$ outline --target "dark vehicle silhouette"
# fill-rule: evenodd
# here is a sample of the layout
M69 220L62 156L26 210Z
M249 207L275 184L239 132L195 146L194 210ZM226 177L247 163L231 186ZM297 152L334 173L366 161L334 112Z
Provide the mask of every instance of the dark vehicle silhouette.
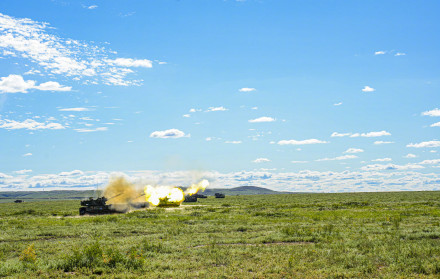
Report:
M88 200L85 200L81 201L81 206L79 210L79 214L81 215L90 214L108 214L121 212L111 208L111 206L105 203L109 200L105 197L101 197L94 200L91 196Z
M219 193L215 193L215 198L225 198L225 194Z

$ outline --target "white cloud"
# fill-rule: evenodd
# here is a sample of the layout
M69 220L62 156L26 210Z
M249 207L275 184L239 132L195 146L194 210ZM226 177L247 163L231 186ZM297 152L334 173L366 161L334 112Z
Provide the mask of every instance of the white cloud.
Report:
M106 127L98 127L94 129L81 128L75 129L74 130L81 133L90 132L102 131L106 131L109 129Z
M183 116L184 118L188 118L192 116L189 114L184 114Z
M30 153L26 153L26 154L21 155L24 157L32 156L34 154Z
M75 80L79 80L83 79L83 84L95 84L99 82L109 85L139 85L143 80L133 80L126 77L134 71L125 67L151 67L151 61L146 59L115 58L115 52L101 46L94 45L94 43L62 38L54 34L48 23L43 23L24 18L15 18L0 13L0 49L4 55L23 58L35 64L39 69L32 68L41 72L41 75L59 75L63 77L69 77Z
M392 159L390 158L380 158L376 159L370 161L377 162L383 162L392 161Z
M206 137L205 140L208 141L212 141L212 137Z
M414 154L408 153L410 154L408 154L403 157L408 158L414 158L418 157Z
M145 59L141 59L121 58L116 58L118 59L110 60L106 60L109 64L124 67L137 67L152 68L152 61Z
M347 136L352 137L374 137L389 136L392 134L386 131L372 131L374 132L360 133L343 133L333 132L331 135L331 137L343 137Z
M218 107L210 107L205 111L207 112L222 111L227 111L228 109L222 106Z
M375 90L375 89L369 86L365 86L362 90L364 92L374 92Z
M418 169L422 169L425 167L415 164L400 165L390 164L383 165L381 164L375 164L371 165L368 165L361 168L361 170L368 171L375 171L390 170L388 171L395 170L403 170Z
M301 192L360 192L440 190L439 180L440 176L438 172L423 173L409 167L397 168L392 165L388 168L380 164L377 170L368 171L353 171L345 170L340 172L328 171L303 170L296 172L274 172L263 169L251 171L242 171L221 173L216 171L203 171L200 175L209 180L213 188L227 188L250 185L258 186L280 191ZM107 184L110 178L116 175L123 176L133 183L147 180L152 181L160 181L164 184L171 185L190 185L194 178L193 171L179 171L165 172L149 170L142 171L130 171L123 173L84 171L82 175L66 172L59 174L42 174L31 176L14 176L0 173L0 188L6 190L38 190L43 188L53 190L60 189L92 189Z
M334 106L339 106L343 104L342 102L338 102L340 103L335 103Z
M255 163L259 163L270 162L271 160L267 158L258 158L253 161L251 162Z
M440 127L440 122L436 122L438 123L434 123L429 126L431 127Z
M375 51L374 55L383 55L387 52L384 51Z
M440 109L436 108L435 109L428 111L423 112L422 115L427 116L436 117L440 116Z
M333 132L331 135L331 137L342 137L349 136L352 134L350 133L343 133Z
M299 145L314 144L318 144L327 143L326 141L322 141L317 139L308 139L304 140L282 140L278 141L278 144L281 145Z
M254 88L245 88L247 87L239 89L240 92L249 92L256 91L256 89Z
M78 112L89 111L92 109L82 107L78 107L76 108L67 108L59 109L59 111L73 111ZM92 120L90 119L83 119L86 120Z
M175 138L190 137L190 134L187 134L187 136L184 132L177 129L167 129L169 130L159 131L155 131L150 134L150 137L155 138Z
M87 9L95 9L99 7L96 5L90 5L92 6L88 6Z
M66 129L63 125L59 123L47 122L46 123L38 122L32 119L27 119L21 122L19 121L4 119L0 119L0 128L6 129L9 130L24 129L31 130L42 130L47 129L51 130Z
M429 160L425 160L421 162L417 163L420 164L430 164L428 165L436 164L440 164L440 159L433 159Z
M40 85L33 87L36 89L43 91L71 91L71 87L67 86L63 86L58 83L59 82L50 81L49 82L41 83Z
M243 142L241 141L225 141L225 143L232 144L240 144Z
M340 156L333 158L326 158L318 159L315 161L328 161L339 160L354 159L359 157L355 155L342 155L344 156Z
M405 56L406 54L407 53L398 52L394 55L397 56Z
M23 175L24 174L32 172L32 170L28 169L24 169L22 170L14 171L14 173Z
M427 148L427 147L431 148L436 147L440 147L440 141L434 140L432 141L428 141L417 143L411 143L407 145L406 146L406 147L423 148Z
M395 142L387 141L375 141L374 144L377 145L388 144L392 144Z
M265 117L261 117L254 119L248 120L248 122L253 123L271 122L273 122L277 120L271 117L263 116Z
M353 148L349 148L343 153L360 153L365 151L362 149Z
M41 83L40 85L36 85L36 82L32 80L25 81L21 75L16 75L12 74L8 76L0 78L0 93L27 93L29 90L34 89L44 91L70 91L71 87L61 85L57 82L49 81L50 82Z
M374 137L389 136L392 134L386 131L377 131L379 132L375 132L361 133L362 134L356 133L349 136L351 137Z

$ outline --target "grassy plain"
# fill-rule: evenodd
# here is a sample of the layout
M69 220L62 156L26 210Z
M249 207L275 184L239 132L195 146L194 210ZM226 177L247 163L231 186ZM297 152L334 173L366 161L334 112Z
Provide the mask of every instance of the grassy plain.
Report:
M306 194L228 196L224 199L201 199L196 205L188 204L176 209L157 208L103 216L78 216L79 200L34 201L21 204L0 203L0 277L85 278L260 278L440 278L440 192L402 192L397 193Z

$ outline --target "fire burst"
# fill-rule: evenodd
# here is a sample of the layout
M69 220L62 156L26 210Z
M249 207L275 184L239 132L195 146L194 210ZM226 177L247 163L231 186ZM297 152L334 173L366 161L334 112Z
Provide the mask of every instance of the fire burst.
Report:
M150 205L155 206L163 207L178 206L184 201L185 195L182 189L176 187L172 187L162 186L154 187L150 185L146 185L144 190L146 198L146 200ZM186 194L189 195L194 195L200 190L204 191L209 184L208 180L203 180L197 184L193 184L187 189Z

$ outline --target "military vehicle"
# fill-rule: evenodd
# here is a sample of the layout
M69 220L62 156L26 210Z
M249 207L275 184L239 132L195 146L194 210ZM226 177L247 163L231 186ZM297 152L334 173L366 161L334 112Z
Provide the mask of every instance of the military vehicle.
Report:
M197 202L197 196L195 195L186 195L184 201L185 202Z
M215 198L225 198L225 194L219 193L215 193Z
M15 200L14 203L22 203L25 201L23 200Z
M197 194L191 195L197 198L207 198L207 196L205 195L200 194L196 193Z
M101 197L94 200L91 196L88 200L85 200L81 201L81 206L79 210L79 214L81 215L90 214L107 214L121 212L111 208L111 206L105 203L109 200L105 197Z

